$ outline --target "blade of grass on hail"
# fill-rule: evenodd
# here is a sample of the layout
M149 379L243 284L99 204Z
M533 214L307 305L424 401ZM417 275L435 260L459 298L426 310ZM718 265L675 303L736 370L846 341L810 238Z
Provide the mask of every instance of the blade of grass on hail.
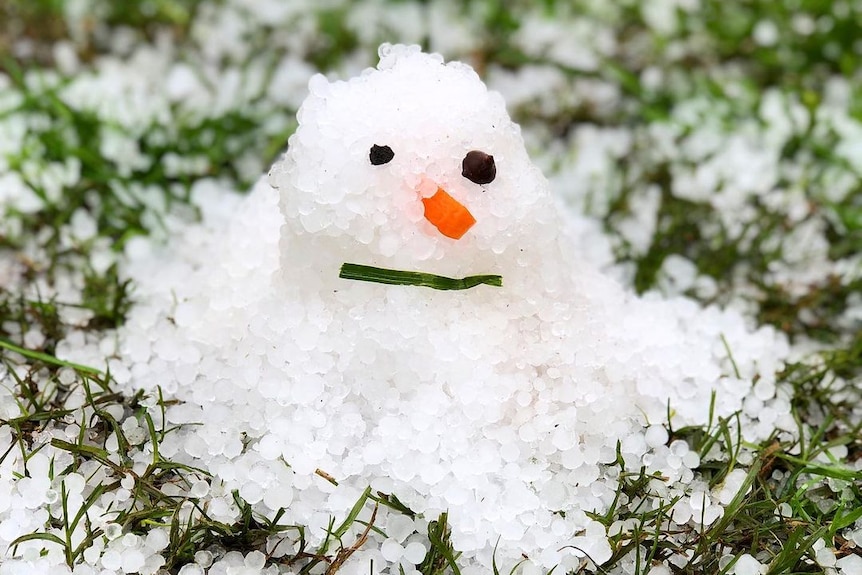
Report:
M414 271L395 270L362 265L358 264L344 263L339 274L339 278L393 285L421 286L441 290L463 290L482 285L486 285L498 287L502 287L502 277L498 275L479 275L460 278L454 278Z

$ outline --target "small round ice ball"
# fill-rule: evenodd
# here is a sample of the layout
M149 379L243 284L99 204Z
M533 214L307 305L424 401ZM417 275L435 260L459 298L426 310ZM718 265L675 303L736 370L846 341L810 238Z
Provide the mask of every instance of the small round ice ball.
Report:
M178 573L180 575L204 575L204 571L202 567L195 563L191 563L185 565L181 567Z
M755 558L749 554L742 554L738 559L734 566L733 571L736 575L762 575L766 570L766 566L762 564Z
M648 446L654 448L666 444L669 436L667 431L662 425L652 425L646 430L645 439Z

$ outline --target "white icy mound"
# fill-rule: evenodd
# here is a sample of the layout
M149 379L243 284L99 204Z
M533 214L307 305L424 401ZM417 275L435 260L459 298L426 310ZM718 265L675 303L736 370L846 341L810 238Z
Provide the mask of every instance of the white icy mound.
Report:
M699 459L680 442L665 447L668 402L675 426L707 423L711 393L716 392L716 416L743 409L743 434L760 439L787 418L788 401L773 384L787 347L772 330L750 331L740 316L684 301L642 300L628 294L585 259L578 229L550 197L546 181L530 161L499 94L488 92L471 68L408 48L383 46L380 67L344 83L314 77L287 152L247 200L214 191L201 202L207 212L204 226L186 229L166 249L133 242L127 272L136 281L139 301L122 333L123 353L135 364L128 377L135 388L159 387L186 403L167 412L172 423L200 422L168 437L161 453L208 468L217 477L211 512L229 519L232 488L267 516L286 505L285 522L306 525L312 544L322 539L331 514L341 520L366 486L392 494L429 520L449 509L455 549L464 553L461 563L489 573L496 541L498 566L513 566L524 553L538 566L571 569L586 552L598 563L610 557L604 529L584 513L609 507L616 489L615 451L618 443L628 468L659 470L673 482L691 483ZM344 262L454 276L500 274L504 284L457 291L366 283L337 277ZM422 552L401 553L424 523L403 524L405 517L383 514L379 524L391 538L382 545L367 544L345 567L363 573L404 566L410 573ZM424 217L422 202L440 187L471 211L477 223L458 240L446 237ZM461 160L472 149L494 156L497 178L481 186L461 176ZM395 154L389 163L371 165L369 149L388 145ZM321 468L341 483L337 489L313 473ZM716 506L690 521L713 520L721 513Z

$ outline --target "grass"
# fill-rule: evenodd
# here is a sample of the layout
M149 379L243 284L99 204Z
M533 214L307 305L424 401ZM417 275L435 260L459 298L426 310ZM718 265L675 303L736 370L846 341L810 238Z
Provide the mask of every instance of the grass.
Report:
M49 47L50 43L66 37L66 30L61 16L62 0L8 0L0 4L0 54L8 54L13 51L16 39L23 36L37 39L42 49L36 51L34 58L44 62L50 62L51 58ZM0 70L6 69L0 61Z
M38 386L32 379L18 379L21 416L3 421L13 432L13 444L0 458L0 464L13 450L19 450L25 462L44 447L34 436L50 427L72 421L78 422L80 432L73 442L56 438L50 441L51 446L72 456L68 467L54 469L54 478L66 477L74 473L101 473L105 476L96 487L87 493L76 510L70 511L65 481L60 482L59 504L54 508L47 530L21 536L10 544L13 556L21 544L37 541L61 547L68 566L74 567L94 541L106 535L106 530L91 523L99 515L106 512L122 532L145 536L155 528L169 532L164 568L172 569L193 561L195 553L203 549L217 549L221 554L233 550L248 551L263 547L269 537L278 536L286 542L298 541L296 552L269 558L274 563L297 569L301 573L310 573L318 566L325 566L325 573L334 573L354 552L365 544L374 525L379 506L383 505L394 513L415 514L401 504L395 496L365 490L340 525L331 524L323 544L313 551L307 548L303 527L280 522L285 510L281 509L272 518L260 517L236 490L230 494L239 514L236 522L226 523L212 519L198 499L185 492L197 478L212 479L208 472L162 457L159 447L165 436L178 429L159 427L151 415L152 410L163 413L170 402L159 396L150 409L143 405L149 399L142 392L127 398L111 389L110 376L90 367L81 366L10 345L2 348L32 362L31 367L52 370L49 382L56 383L59 369L73 370L76 379L72 384ZM434 553L422 571L423 575L436 575L442 572L441 561L453 566L456 555L451 549L445 514L428 526ZM125 506L94 511L102 498L123 488L125 478L131 478L130 497ZM146 441L134 443L125 436L124 424L128 418L138 419L146 426ZM63 408L64 399L76 391L84 391L86 403L77 409ZM363 526L360 535L348 545L344 540L358 524ZM112 406L122 406L123 419L115 418L107 409ZM168 485L179 486L184 493L169 496L164 489ZM149 461L142 471L138 470L139 455L148 454ZM7 368L15 368L16 360L4 355L2 361ZM363 521L358 517L373 503L370 519ZM114 449L108 445L110 437L115 437L117 445ZM332 478L319 470L319 475L334 483Z
M293 127L292 120L268 126L273 115L288 116L293 112L260 96L250 104L205 119L171 108L171 126L152 124L138 133L105 120L98 112L72 108L60 95L72 78L52 79L52 42L69 37L60 2L0 2L0 54L26 36L36 50L0 62L17 102L0 110L0 123L21 118L32 124L18 148L4 156L0 171L16 174L39 201L36 211L6 209L0 229L0 256L17 262L22 273L0 291L0 363L18 412L0 421L14 439L0 460L21 459L17 479L28 476L28 462L48 446L66 458L50 471L57 496L45 528L13 541L11 555L37 543L42 554L58 548L68 566L79 564L94 541L114 542L94 517L107 512L123 533L143 536L159 528L167 533L164 568L173 574L202 550L225 552L265 549L268 538L284 540L265 560L300 573L332 575L383 532L375 523L383 512L419 517L394 495L365 490L346 517L329 525L323 545L310 547L305 526L283 524L284 510L264 518L235 491L229 495L237 520L221 522L188 489L197 480L213 481L209 473L163 456L159 448L166 436L180 431L159 425L172 401L159 395L121 395L107 366L87 366L58 359L55 349L71 330L69 310L86 310L85 331L95 335L120 326L134 303L134 286L123 280L117 264L95 266L93 257L106 250L117 260L131 237L160 232L161 218L172 210L190 210L193 185L205 178L218 178L242 188L250 184L235 151L246 150L266 163L276 156ZM703 303L725 303L752 287L757 322L775 326L794 340L818 341L826 350L784 368L778 383L791 391L795 433L780 431L757 445L742 442L738 417L713 418L707 426L668 430L669 442L683 440L701 459L696 473L707 488L720 488L736 469L744 472L743 482L717 521L669 529L674 507L685 497L660 476L626 466L621 455L613 466L620 480L613 506L590 516L611 530L612 559L592 571L646 574L661 561L673 566L672 573L730 573L743 552L758 557L771 574L825 572L815 561L815 548L821 540L840 557L859 553L847 537L862 521L862 477L855 464L862 456L859 379L862 375L862 326L842 319L862 288L862 279L827 278L797 291L771 279L770 272L783 261L782 246L797 223L752 195L753 223L741 232L729 230L711 202L682 199L673 193L676 163L651 159L649 144L615 161L622 176L592 214L612 237L618 262L634 265L633 287L640 293L659 289L663 265L672 254L685 257L719 286L718 296L702 297ZM563 142L585 124L603 128L624 127L642 135L653 125L673 123L676 103L695 97L710 101L710 114L731 134L745 118L758 117L762 94L771 89L800 100L812 123L788 138L779 162L804 172L782 171L780 186L801 188L810 211L802 219L823 222L830 261L862 253L862 195L857 185L838 199L831 193L836 174L858 178L854 165L834 150L840 135L818 115L828 77L843 73L857 89L858 54L848 48L859 35L856 7L834 15L832 3L819 1L727 3L709 0L699 15L681 13L675 33L653 30L633 3L602 9L591 3L547 1L538 6L478 0L464 5L462 15L481 15L483 35L471 57L480 70L551 66L573 82L597 81L618 88L622 102L608 114L580 101L551 108L533 101L512 112L528 128L547 127L547 143ZM519 43L517 34L528 14L566 17L571 9L599 24L611 22L620 46L636 38L641 51L621 50L604 56L597 70L582 70ZM123 4L97 0L93 24L110 29L132 27L145 41L166 32L184 47L202 0L142 0ZM318 69L334 69L354 54L374 51L346 21L351 7L334 5L314 13L315 45L308 47L307 60ZM462 566L445 513L427 520L429 552L417 569L424 575L459 574ZM638 194L651 185L660 191L656 233L647 247L631 245L619 231L634 214ZM775 46L760 45L750 39L758 22L773 21L779 30L792 30L798 14L832 19L832 28L780 34ZM147 165L130 168L103 153L105 138L115 134L137 146ZM40 286L51 286L69 274L79 279L76 301L40 297ZM80 211L96 222L93 239L68 242L66 225ZM81 175L56 190L40 179L40 173L73 163ZM170 155L204 160L202 170L177 174L166 172L164 159ZM71 494L64 479L74 473L104 477L94 490ZM86 65L107 48L90 36L77 49ZM679 80L651 88L642 79L649 67ZM147 432L143 441L129 439L123 425L132 418ZM862 119L862 101L854 88L849 102L849 117ZM130 491L127 500L102 508L121 488ZM56 437L55 430L78 428L75 437ZM337 485L337 479L318 469L319 478ZM681 131L681 139L699 127L694 124ZM34 345L26 333L40 333ZM505 573L519 566L500 565Z
M631 521L634 527L611 538L614 551L611 565L634 553L637 573L647 573L652 562L672 560L673 556L692 555L680 573L730 573L737 554L744 551L761 558L768 567L767 573L798 573L817 572L813 547L819 539L829 544L843 540L838 533L862 518L862 473L835 459L822 458L835 446L849 446L848 462L858 458L860 424L829 418L814 429L811 415L798 402L794 413L801 428L815 430L808 440L771 438L759 445L746 445L740 441L738 425L733 418L719 419L705 427L670 430L670 441L683 438L702 459L698 471L711 487L720 486L732 470L740 467L739 454L744 453L753 461L746 465L745 479L717 522L668 533L662 526L672 517L672 509L679 497L662 500L651 492L651 482L664 480L646 473L644 469L628 471L619 456L620 483L614 506L607 514L592 516L609 527L616 521ZM795 387L795 397L805 397L805 386L822 383L826 373L823 369L815 372L801 364L788 367L786 380ZM829 479L842 482L848 491L826 509L817 503L819 497L831 498L836 496ZM858 395L845 403L836 403L825 396L818 405L841 414L858 399ZM839 546L838 557L853 553L852 549ZM720 446L721 457L715 458L707 455ZM638 501L637 505L621 505L623 500ZM858 367L858 358L846 358Z
M72 456L69 466L54 469L52 478L59 479L74 473L104 476L96 488L89 491L77 509L69 511L66 483L60 480L59 502L45 530L18 537L10 545L13 556L22 544L35 541L61 548L68 566L75 567L92 543L106 535L106 530L91 523L94 518L107 512L121 533L145 536L154 529L165 529L169 535L164 568L171 570L193 561L196 552L211 548L222 554L234 550L246 552L263 547L269 537L281 537L286 544L297 542L296 552L268 557L268 561L308 574L323 565L325 573L334 573L352 554L366 543L375 521L380 505L394 513L417 516L393 495L365 490L340 525L331 524L324 541L317 549L308 549L303 526L282 524L283 508L270 519L260 515L235 491L230 495L238 511L237 521L228 523L212 519L197 499L186 494L166 495L165 486L173 485L187 491L198 478L211 479L210 473L163 457L158 449L165 436L179 430L158 425L151 413L161 414L157 419L164 421L164 411L174 402L163 398L159 389L158 396L149 398L141 392L131 397L115 392L109 375L94 368L60 360L53 356L0 341L0 363L14 374L21 366L28 369L26 377L15 376L21 415L0 421L12 431L13 443L0 457L0 464L16 449L25 462L44 448L37 436L53 426L76 422L80 431L74 441L53 438L49 445ZM450 542L445 513L429 524L432 552L420 568L423 575L441 575L449 565L457 571L456 556ZM129 502L123 507L96 510L101 499L123 488L123 478L132 478ZM135 444L127 438L123 426L129 418L141 421L147 430L146 440ZM76 392L82 392L87 401L78 408L65 408L65 401ZM60 383L61 369L75 374L73 383ZM360 524L362 532L349 544L344 540ZM108 408L122 406L123 417L117 419ZM150 453L143 471L139 470L140 455ZM321 470L317 474L337 486L337 481ZM369 520L359 518L373 504ZM110 438L115 437L116 447L109 447ZM28 475L25 463L23 477Z
M184 38L202 0L131 0L119 3L108 0L94 0L75 28L69 26L66 17L67 3L62 0L6 0L0 4L0 54L15 54L17 41L23 37L31 42L28 50L15 55L16 64L12 64L12 60L0 61L0 70L9 71L12 66L34 62L49 66L54 65L55 55L51 48L54 43L76 38L79 55L86 61L90 61L102 53L110 52L111 47L104 42L103 30L124 27L151 41L159 34L169 32L177 38Z

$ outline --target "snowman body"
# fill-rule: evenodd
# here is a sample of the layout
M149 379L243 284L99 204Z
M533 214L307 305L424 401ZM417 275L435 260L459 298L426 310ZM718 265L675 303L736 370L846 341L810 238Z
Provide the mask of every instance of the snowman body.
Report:
M282 229L280 277L284 300L299 302L302 310L284 345L295 349L289 370L303 372L300 363L307 360L308 370L366 397L368 413L404 409L405 402L415 402L417 412L436 417L447 402L461 402L504 426L535 419L534 409L561 415L545 418L545 427L568 429L577 443L577 420L565 421L581 399L595 406L599 395L613 405L615 394L598 361L590 359L593 344L614 345L600 319L602 305L624 305L625 297L616 285L580 262L543 176L529 161L518 126L509 119L502 97L486 88L470 67L402 46L383 46L379 67L349 81L330 83L318 76L310 84L311 93L298 114L299 126L284 157L270 172L269 183L277 190L285 223ZM382 285L339 278L339 269L346 262L391 269L418 271L454 277L493 273L502 276L502 287L482 285L462 291L437 291L426 287ZM423 200L442 190L471 212L476 223L457 240L446 236L425 216ZM492 157L497 171L492 181L479 185L464 175L464 157L475 150ZM374 150L386 147L393 152L387 162L373 163ZM590 301L597 284L604 286L605 301ZM570 400L564 409L558 409L560 396Z

